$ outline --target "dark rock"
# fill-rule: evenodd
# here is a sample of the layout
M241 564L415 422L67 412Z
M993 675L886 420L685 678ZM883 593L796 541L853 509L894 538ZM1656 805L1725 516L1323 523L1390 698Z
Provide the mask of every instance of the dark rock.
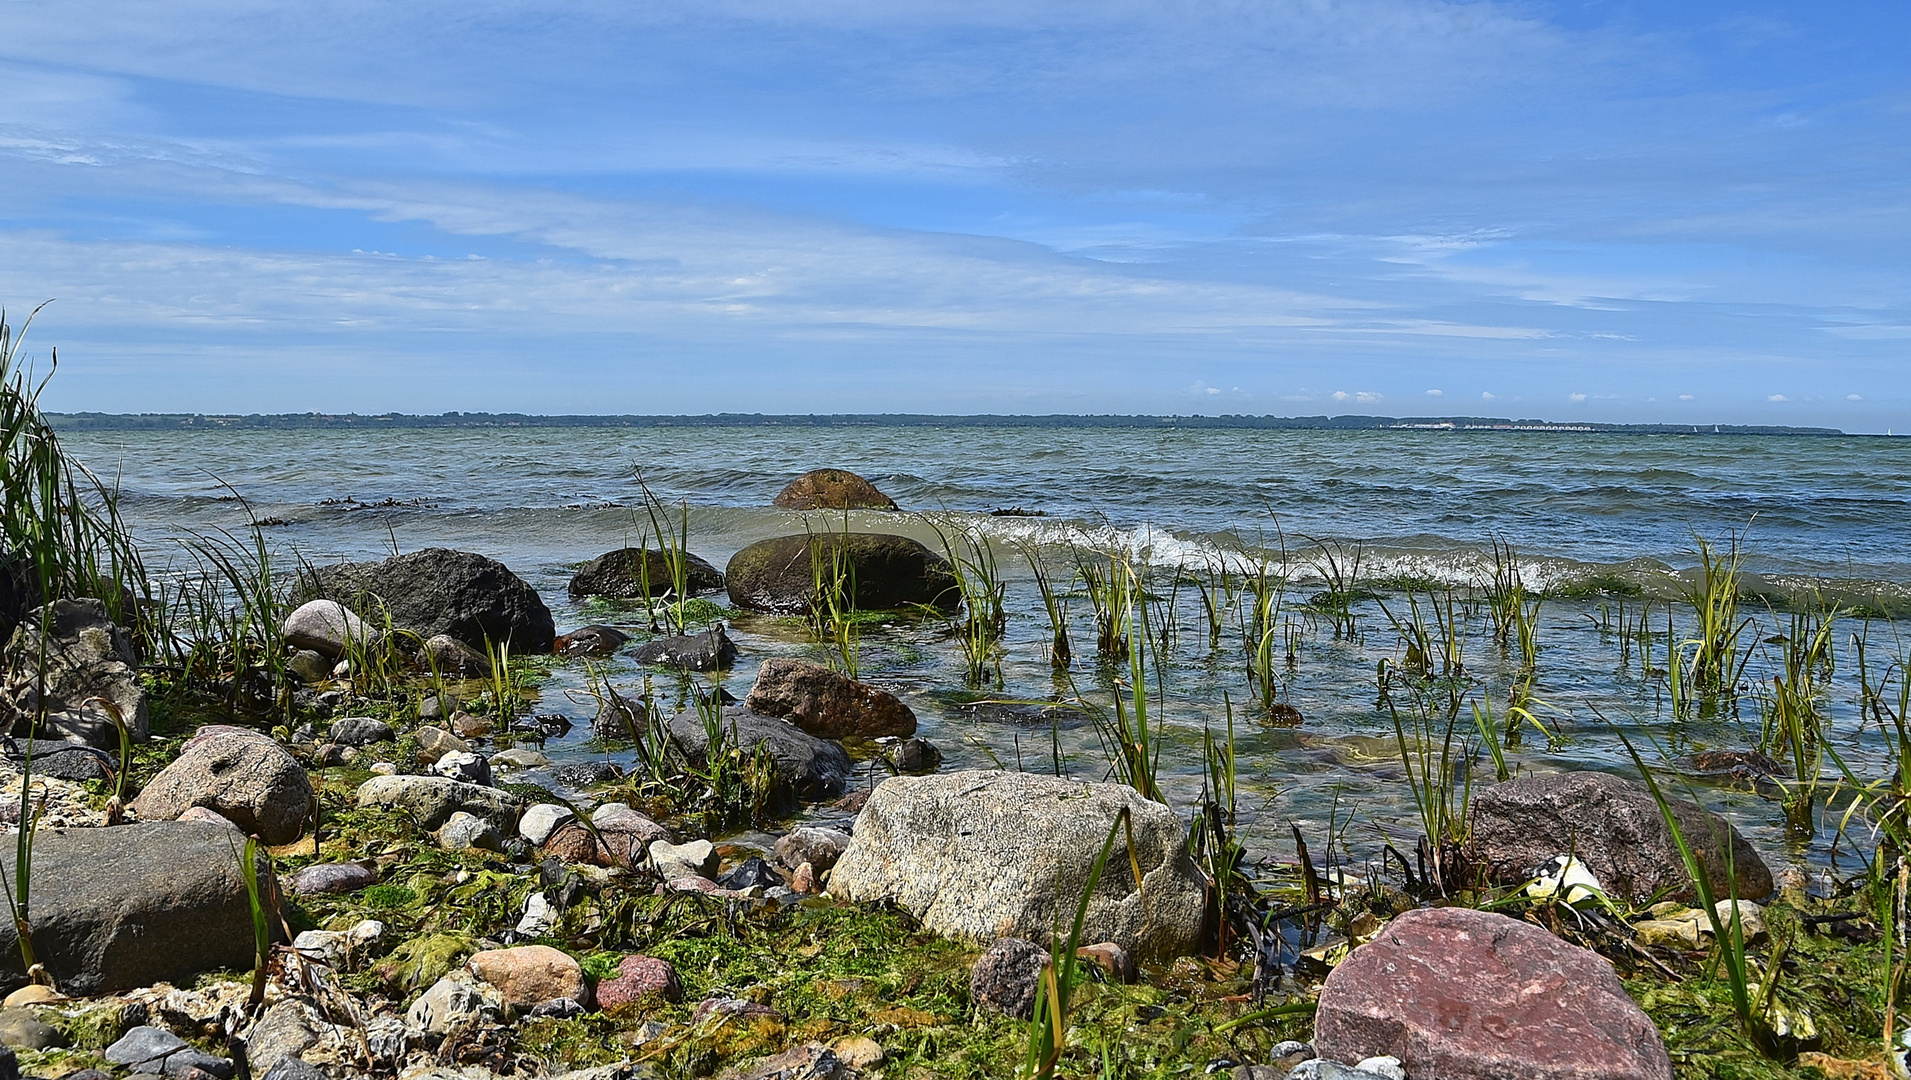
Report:
M630 955L620 960L617 977L598 982L595 992L597 1007L609 1014L648 1002L660 1001L674 1003L682 1000L682 985L673 967L665 961L642 955Z
M129 806L143 821L174 820L190 807L204 807L228 819L249 834L256 834L268 844L286 844L298 838L316 806L316 797L303 765L267 736L246 729L222 728L212 737L195 737L179 756L150 782Z
M228 826L189 822L155 822L104 829L46 830L35 839L31 933L36 955L64 992L78 997L111 993L167 981L186 986L199 972L221 968L249 969L253 961L253 931L250 907L236 852L242 842ZM26 984L13 925L5 919L0 928L0 993Z
M731 601L736 607L779 614L804 614L817 595L811 552L826 574L839 557L854 570L854 604L860 610L890 610L916 605L930 605L950 612L960 608L960 593L948 561L913 539L896 535L819 533L778 537L751 544L732 557L725 575Z
M805 826L793 830L776 841L773 848L773 856L779 864L793 871L807 862L814 872L819 874L832 869L851 841L850 834L836 829Z
M824 667L794 659L772 658L764 661L743 706L756 714L789 720L810 734L826 738L912 736L918 724L912 711L892 694Z
M834 1050L819 1044L812 1043L794 1047L756 1062L745 1068L738 1068L726 1074L729 1080L840 1080L851 1072ZM754 1006L770 1015L777 1015L765 1006ZM742 1015L757 1015L751 1011Z
M568 733L573 725L569 719L561 714L547 713L519 719L513 723L516 729L532 735L547 738L558 738Z
M476 753L467 751L452 751L442 755L431 766L432 773L465 783L491 787L493 779L488 759Z
M846 470L826 468L812 471L791 481L773 500L772 505L778 508L798 510L829 509L872 509L893 511L898 509L897 504L862 477Z
M612 627L600 625L588 625L558 637L554 644L554 652L567 656L590 655L605 655L613 652L629 641L628 635Z
M1110 977L1124 983L1134 983L1138 977L1138 968L1133 959L1120 945L1109 942L1078 947L1077 956L1098 966Z
M134 740L144 742L149 736L148 704L136 668L136 654L130 634L108 617L104 603L96 599L59 600L27 614L6 644L4 666L11 671L37 671L44 654L44 702L37 676L18 693L14 703L24 715L36 715L42 706L48 714L43 730L47 736L116 751L119 745L118 729L107 710L94 698L111 702Z
M8 1047L32 1050L46 1050L67 1045L67 1038L60 1029L41 1020L32 1009L15 1007L0 1010L0 1042Z
M373 777L360 786L356 795L356 804L362 808L377 806L410 814L425 830L435 831L448 822L455 813L464 812L483 818L501 833L513 831L524 803L516 796L497 789L434 776L391 775Z
M1052 962L1048 951L1028 941L1017 938L998 939L977 961L971 974L971 996L973 1005L1025 1021L1033 1017L1037 987L1043 971Z
M786 721L757 715L742 708L723 708L720 721L726 739L752 753L759 744L766 747L780 776L801 798L818 799L840 795L853 766L841 744L811 736ZM702 759L706 751L707 735L702 716L695 710L687 710L669 720L670 737L692 758Z
M579 1001L573 998L557 998L538 1003L529 1009L526 1015L531 1018L545 1018L570 1019L583 1015L587 1010Z
M647 642L635 648L630 655L639 663L698 671L710 671L731 667L737 656L737 647L721 625L701 633L664 637Z
M493 643L507 643L517 653L549 653L556 635L552 618L537 592L502 564L481 555L438 548L429 548L377 562L333 565L313 571L320 593L356 607L365 598L376 598L390 615L393 624L428 638L442 632L480 651Z
M32 762L32 771L36 774L76 782L112 782L119 764L113 755L94 747L71 747L56 749L43 749L36 753Z
M896 747L891 760L897 771L908 774L923 774L937 771L942 761L942 754L936 746L924 739L913 738L905 741Z
M606 553L586 563L575 573L568 586L569 595L574 599L596 596L617 599L641 599L645 598L644 581L646 562L650 596L657 597L673 591L672 576L668 558L662 550L626 548ZM705 560L686 552L684 556L687 594L692 595L722 589L724 582L723 574Z
M1319 997L1313 1046L1324 1060L1355 1061L1382 1055L1399 1058L1409 1076L1470 1080L1670 1080L1672 1067L1656 1027L1627 994L1608 961L1532 925L1490 912L1453 907L1407 911L1390 922L1373 941L1354 950L1328 977Z
M459 678L488 678L492 672L492 662L488 654L448 633L439 633L431 636L423 643L422 654L426 666L440 676Z
M1688 760L1692 771L1699 776L1710 779L1753 780L1785 777L1787 770L1784 764L1765 754L1755 751L1714 750L1696 753Z
M394 741L396 737L395 731L389 724L371 717L346 717L333 722L329 730L329 741L360 748L376 743Z
M331 1080L323 1070L296 1057L283 1059L264 1073L261 1080Z
M301 648L286 660L286 670L306 684L315 684L324 682L330 679L336 663L315 650Z
M1492 881L1508 885L1531 879L1534 870L1569 852L1579 859L1614 899L1637 903L1656 897L1691 901L1695 894L1683 860L1648 788L1635 781L1600 772L1569 772L1530 775L1476 791L1470 812L1475 853ZM1756 851L1730 824L1686 801L1671 801L1681 831L1706 868L1714 895L1731 896L1723 844L1729 841L1738 897L1757 900L1772 893L1772 876Z
M287 891L296 895L314 895L353 892L376 883L378 876L376 870L361 863L310 864L293 873L287 880Z
M740 891L753 887L768 889L784 883L761 857L752 856L717 878L717 883L725 888Z
M621 780L624 774L620 767L608 761L594 760L563 765L551 770L551 777L560 784L572 788L582 790Z

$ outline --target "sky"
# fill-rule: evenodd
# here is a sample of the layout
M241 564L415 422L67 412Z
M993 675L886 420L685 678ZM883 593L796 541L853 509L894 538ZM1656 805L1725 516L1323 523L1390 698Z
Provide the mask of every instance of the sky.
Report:
M15 326L43 300L22 355L60 360L48 407L112 412L503 411L574 413L836 412L1486 415L1610 421L1828 425L1858 432L1911 428L1911 4L1889 3L1453 3L1424 0L579 2L0 0L0 298Z

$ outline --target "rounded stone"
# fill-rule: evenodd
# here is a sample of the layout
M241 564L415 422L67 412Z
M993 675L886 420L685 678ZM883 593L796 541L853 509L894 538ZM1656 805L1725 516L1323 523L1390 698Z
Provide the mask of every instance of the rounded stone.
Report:
M615 978L600 981L595 989L598 1007L608 1013L628 1010L648 1002L662 1001L676 1003L681 1001L683 992L680 980L673 967L666 961L642 955L630 955L619 961L618 974Z

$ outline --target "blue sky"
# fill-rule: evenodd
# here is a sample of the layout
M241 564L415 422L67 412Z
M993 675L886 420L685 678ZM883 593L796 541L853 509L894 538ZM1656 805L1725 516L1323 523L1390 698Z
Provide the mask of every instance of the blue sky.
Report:
M0 294L14 318L48 297L28 351L61 351L52 406L113 411L273 411L1458 413L1608 420L1827 424L1853 430L1911 429L1911 4L1437 3L1409 0L1035 3L788 0L554 4L0 0Z

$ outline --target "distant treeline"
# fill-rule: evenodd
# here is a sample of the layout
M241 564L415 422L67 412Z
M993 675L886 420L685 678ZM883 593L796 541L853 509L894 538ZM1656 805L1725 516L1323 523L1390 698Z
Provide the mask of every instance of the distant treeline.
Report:
M1097 428L1200 429L1540 431L1628 433L1632 434L1843 435L1839 429L1757 425L1610 424L1460 416L1403 418L1365 415L1280 417L1243 415L1197 416L1099 415L773 414L728 413L667 416L619 415L548 415L454 412L437 415L385 414L116 414L82 412L47 414L56 427L63 430L376 429L519 427L634 428L679 427L857 427Z

